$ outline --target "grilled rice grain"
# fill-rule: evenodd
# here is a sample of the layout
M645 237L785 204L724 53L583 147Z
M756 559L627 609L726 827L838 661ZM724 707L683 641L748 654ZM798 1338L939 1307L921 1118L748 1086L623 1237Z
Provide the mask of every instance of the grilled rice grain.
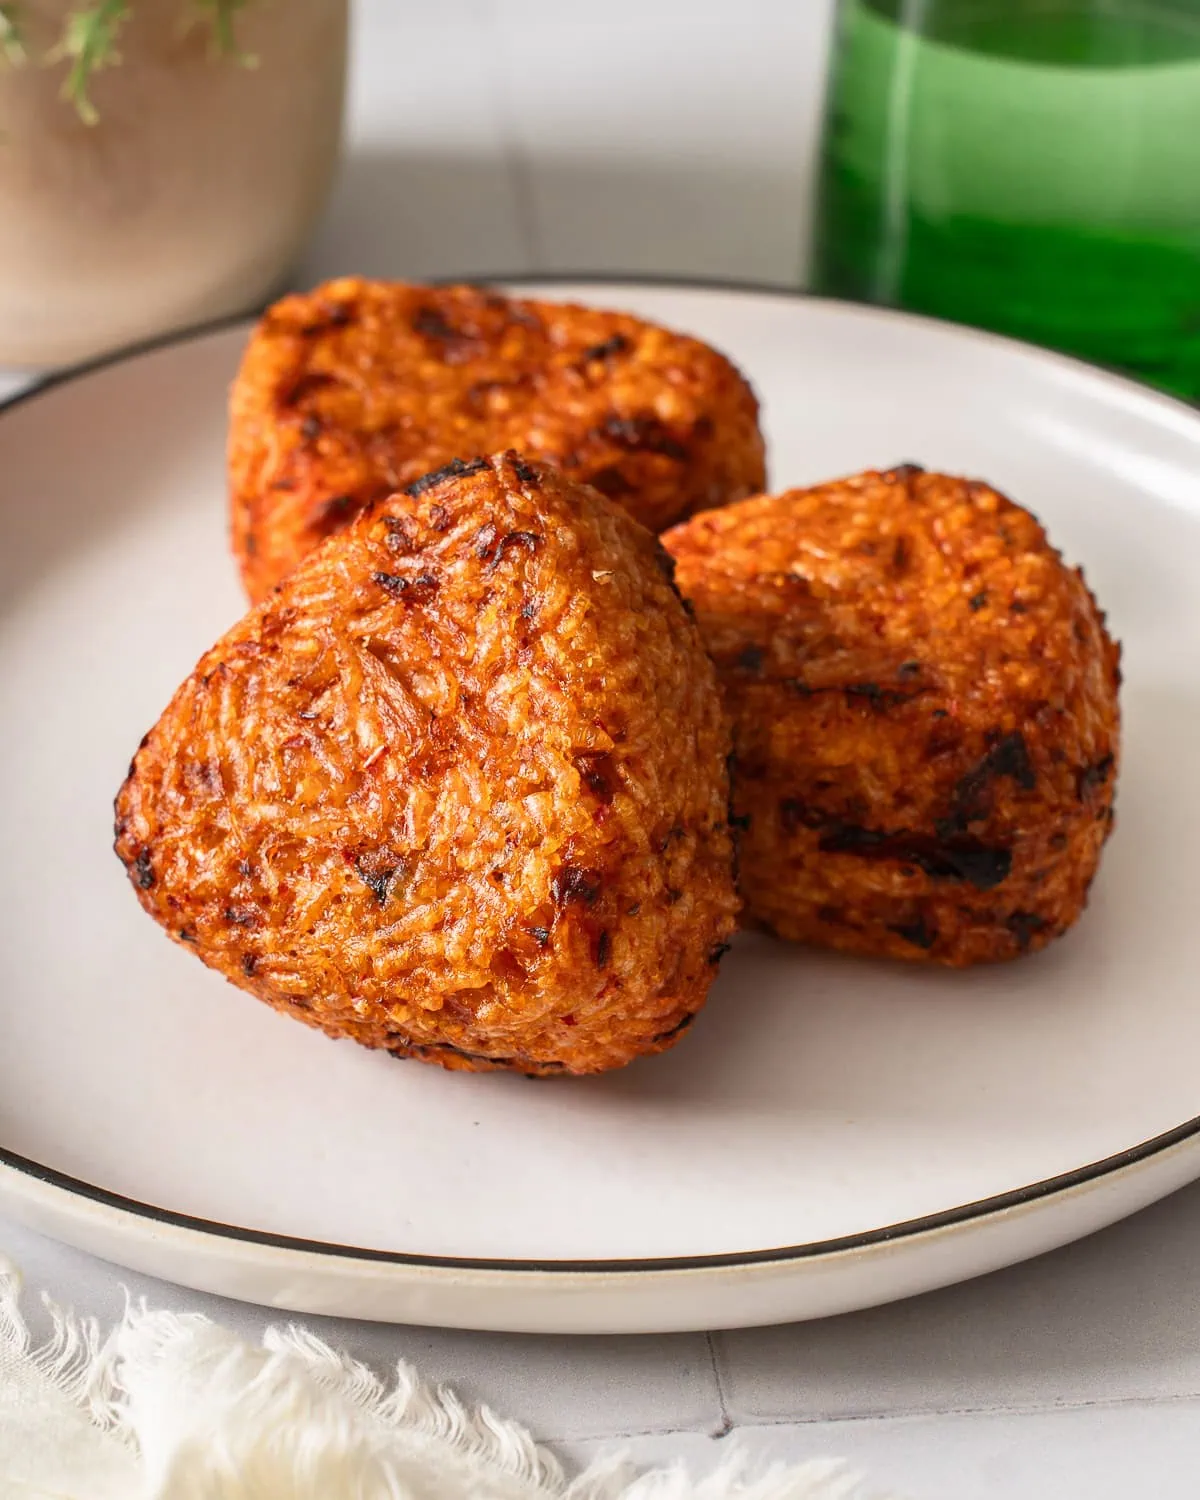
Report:
M248 593L259 600L323 538L345 526L365 505L446 464L509 447L555 464L568 476L593 484L656 532L699 510L744 498L765 485L763 450L753 392L728 360L704 344L623 314L506 297L468 286L436 288L344 278L274 305L251 338L232 394L229 457L233 546Z
M139 748L116 804L116 847L144 909L207 964L272 1006L332 1035L454 1068L585 1074L672 1046L703 1003L736 911L728 824L727 735L713 670L653 537L598 492L568 483L548 467L507 454L432 476L368 512L309 557L268 602L254 609L203 658Z
M858 952L957 965L1012 958L1045 945L1079 917L1112 823L1119 734L1119 655L1081 573L1066 567L1034 517L984 484L905 467L763 498L697 517L663 537L718 667L735 733L734 796L742 891L750 920L787 938Z

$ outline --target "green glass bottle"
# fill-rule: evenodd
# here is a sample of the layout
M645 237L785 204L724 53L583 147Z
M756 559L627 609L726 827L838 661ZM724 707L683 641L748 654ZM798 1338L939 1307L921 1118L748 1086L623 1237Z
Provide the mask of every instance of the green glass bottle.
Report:
M896 305L999 331L1117 367L1183 396L1200 399L1200 0L841 0L825 132L814 247L814 288L827 294Z

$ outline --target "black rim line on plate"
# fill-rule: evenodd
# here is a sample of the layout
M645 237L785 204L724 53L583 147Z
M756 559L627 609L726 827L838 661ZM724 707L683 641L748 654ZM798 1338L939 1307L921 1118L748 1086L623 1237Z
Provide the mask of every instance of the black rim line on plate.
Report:
M695 1256L624 1259L549 1260L452 1257L367 1249L249 1229L161 1208L108 1190L43 1165L0 1146L0 1164L60 1192L177 1229L283 1251L420 1268L507 1273L636 1274L729 1268L803 1260L886 1244L982 1219L1062 1194L1145 1161L1200 1134L1199 1116L1142 1143L1087 1165L1008 1192L874 1230L833 1239L771 1249ZM443 284L536 285L596 284L720 291L797 301L818 301L853 308L860 304L815 296L802 289L734 279L694 278L614 273L525 273L439 279ZM143 341L47 376L0 402L0 417L22 404L117 364L236 328L262 313L260 307ZM953 328L1091 372L1109 375L1125 385L1197 415L1188 404L1124 375L1055 351L1040 349L1009 337L895 309L884 310L893 316Z
M1200 1134L1199 1116L1148 1141L1087 1166L1012 1191L875 1230L793 1246L695 1256L613 1259L505 1259L443 1256L362 1248L244 1228L147 1204L72 1177L0 1147L0 1164L71 1197L80 1197L119 1212L184 1231L289 1252L417 1268L521 1274L639 1274L715 1270L790 1262L867 1249L965 1225L1051 1198L1143 1162Z

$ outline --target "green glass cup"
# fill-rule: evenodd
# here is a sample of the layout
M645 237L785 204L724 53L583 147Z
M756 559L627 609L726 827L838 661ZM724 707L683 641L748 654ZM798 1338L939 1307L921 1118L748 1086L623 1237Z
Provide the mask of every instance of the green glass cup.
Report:
M815 226L813 285L822 293L908 308L999 331L1115 367L1183 396L1200 400L1200 0L840 0Z

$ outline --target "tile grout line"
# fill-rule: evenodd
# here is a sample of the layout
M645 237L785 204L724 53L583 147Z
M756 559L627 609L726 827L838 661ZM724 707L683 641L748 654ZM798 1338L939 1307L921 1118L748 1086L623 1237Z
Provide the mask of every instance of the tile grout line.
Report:
M1070 1400L1047 1404L1019 1403L1008 1405L919 1408L915 1407L842 1413L817 1412L785 1416L753 1417L739 1424L742 1431L780 1427L802 1427L816 1425L848 1425L893 1422L917 1422L931 1420L985 1418L1032 1418L1095 1411L1112 1411L1178 1406L1200 1399L1199 1392L1181 1392L1168 1395L1100 1397Z
M588 1434L538 1437L536 1441L551 1447L590 1442L616 1442L646 1438L697 1436L718 1442L734 1431L745 1433L783 1428L798 1428L897 1422L906 1424L949 1419L992 1418L1029 1418L1097 1411L1179 1406L1200 1399L1200 1393L1190 1392L1161 1396L1130 1396L1066 1402L1049 1405L1027 1405L930 1408L838 1414L822 1413L753 1418L736 1424L729 1414L724 1385L710 1335L705 1335L719 1399L721 1422L717 1429L674 1425L654 1426Z
M582 1436L535 1436L535 1443L553 1449L592 1443L603 1443L607 1444L646 1439L681 1437L696 1437L711 1441L719 1441L726 1435L699 1427L683 1425L625 1429L612 1432L595 1433Z
M723 1438L733 1430L733 1423L730 1416L725 1387L714 1340L714 1335L707 1331L704 1336L716 1389L719 1407L720 1424L718 1430L710 1435L716 1438Z
M536 272L546 269L541 260L540 238L531 164L519 130L511 96L501 68L499 78L492 76L491 94L504 151L504 160L527 271ZM490 33L498 55L504 55L505 41L495 0L480 0L480 8L477 12L485 30Z

